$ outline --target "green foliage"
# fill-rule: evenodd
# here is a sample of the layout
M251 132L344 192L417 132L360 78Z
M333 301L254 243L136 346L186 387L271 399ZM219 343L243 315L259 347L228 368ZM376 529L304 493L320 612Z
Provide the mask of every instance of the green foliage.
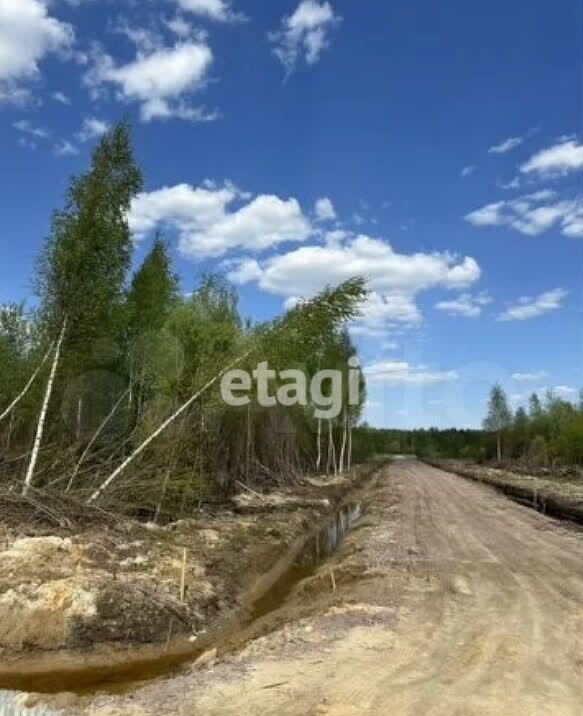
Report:
M484 456L484 432L477 430L463 430L454 429L440 430L436 428L411 430L376 429L364 424L355 431L355 438L358 445L358 454L370 455L413 454L423 458L452 458L481 460Z
M572 403L558 397L548 390L543 402L535 392L530 396L528 413L522 406L517 410L511 427L506 430L510 457L524 460L538 466L543 466L550 463L583 464L583 437L582 433L583 411Z
M551 393L545 396L544 404L534 393L529 400L529 411L522 407L518 408L512 420L507 422L510 413L506 414L504 394L495 386L489 408L500 408L501 420L494 423L504 435L505 457L525 462L525 466L543 467L555 464L572 465L583 465L583 407L558 398ZM375 429L363 423L355 432L358 450L363 450L363 454L415 454L421 457L467 459L479 462L497 457L497 441L493 439L491 430L441 430L434 428L427 430L407 430ZM492 424L487 420L488 427Z
M536 435L530 444L529 447L528 455L530 462L536 466L545 466L548 464L549 460L547 443L545 439L542 435Z
M134 339L149 332L162 330L173 308L177 304L178 290L178 279L173 272L167 244L157 235L151 250L138 270L133 277L127 300L128 323L130 335Z
M553 453L563 461L568 464L583 464L583 410L578 415L574 415L558 434L553 441Z
M500 385L496 383L491 390L488 407L488 414L484 421L484 428L488 431L499 433L509 426L512 420L512 416L508 404L506 394Z
M146 445L108 493L111 505L149 516L166 511L169 516L188 513L198 502L228 491L237 483L281 483L307 471L330 466L330 455L342 456L344 462L368 459L372 454L411 453L429 457L455 457L480 460L493 456L491 432L504 436L507 454L534 460L583 462L583 394L578 408L549 394L543 404L536 395L531 398L529 412L519 409L513 419L501 386L493 387L484 432L464 430L376 430L360 423L367 390L362 371L349 371L348 360L357 355L346 326L357 315L367 294L363 278L354 277L303 302L274 320L256 325L240 317L237 291L220 275L203 275L189 296L181 295L167 244L158 236L132 278L129 274L133 249L127 217L131 202L142 186L141 172L134 160L129 127L122 122L102 138L93 155L88 171L71 180L64 207L55 213L37 273L40 302L39 315L26 316L22 306L0 307L0 413L15 400L40 365L44 367L9 417L0 424L0 464L4 478L16 486L22 479L22 460L29 452L48 371L43 361L66 319L67 328L34 485L66 485L73 474L73 489L88 495L165 421L169 426ZM321 369L337 369L343 374L341 411L336 419L315 420L315 404L267 408L258 405L256 384L251 386L249 404L240 408L224 405L217 382L196 401L188 400L233 361L241 359L239 366L250 371L266 360L273 371L301 367L308 381ZM348 375L357 375L358 404L348 405ZM177 420L167 420L185 405ZM280 386L274 379L271 394Z
M534 392L529 399L529 412L531 419L536 420L543 416L543 408L539 396Z
M42 304L43 315L53 335L57 333L66 316L68 325L66 345L80 354L89 354L93 342L105 336L115 336L120 326L124 287L131 258L132 246L127 216L131 201L142 186L141 172L134 161L128 125L121 122L102 138L93 155L90 170L71 180L64 208L54 213L51 232L38 265L37 282Z

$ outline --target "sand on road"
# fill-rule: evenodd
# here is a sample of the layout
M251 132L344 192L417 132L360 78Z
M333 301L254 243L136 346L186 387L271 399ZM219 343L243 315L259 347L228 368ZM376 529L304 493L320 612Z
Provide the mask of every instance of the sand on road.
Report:
M491 489L409 459L386 467L363 495L369 508L359 527L349 534L340 552L311 579L297 588L280 628L249 642L243 650L201 670L193 668L177 676L151 684L128 697L101 696L83 707L83 713L93 716L137 716L169 714L187 716L580 716L583 712L583 663L581 639L583 623L582 532L514 503Z

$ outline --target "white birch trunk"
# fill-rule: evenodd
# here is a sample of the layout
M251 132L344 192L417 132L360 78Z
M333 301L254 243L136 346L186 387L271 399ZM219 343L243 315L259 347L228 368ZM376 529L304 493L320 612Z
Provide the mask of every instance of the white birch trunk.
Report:
M79 442L81 437L82 413L83 411L83 400L81 396L78 401L77 412L76 438L77 442Z
M54 347L54 343L52 343L42 360L21 392L0 416L0 422L7 417L26 394L32 385L38 374L48 359Z
M336 456L336 451L333 433L332 421L328 419L329 433L329 446L328 463L327 467L329 468L330 462L332 462L333 469L334 471L334 475L337 476L338 472L338 468Z
M317 424L317 451L316 468L316 472L320 471L322 452L321 447L321 443L322 423L321 419L318 419Z
M327 449L326 470L326 474L329 475L331 466L332 458L332 436L330 426L330 421L328 421L328 434Z
M39 451L42 440L46 418L54 383L55 376L57 371L62 345L66 330L67 321L66 317L63 321L61 332L56 346L50 373L41 410L39 417L33 448L26 475L22 492L23 496L27 494L32 484Z
M14 412L12 412L10 416L10 418L6 442L6 451L8 452L10 449L11 444L11 440L14 424Z
M129 387L121 396L115 404L109 413L102 422L92 437L82 454L72 474L65 492L69 492L82 464L84 461L87 455L109 421L113 416L122 402L130 391Z
M345 411L343 422L343 433L340 453L339 460L339 471L341 474L344 470L344 463L346 451L347 439L347 416Z
M128 402L128 411L131 416L131 410L133 402L133 357L130 351L129 368L129 379Z
M217 374L210 380L198 391L194 394L176 411L168 418L126 458L122 464L116 468L91 496L87 503L95 502L107 488L129 465L152 442L177 418L189 408L192 403L196 400L222 377L227 372L247 357L249 354L249 351L235 360Z
M250 478L250 461L251 439L251 413L250 404L248 404L247 409L247 425L246 438L245 469L245 479L247 484L249 484Z
M352 465L352 424L349 425L348 436L348 441L347 462L347 469L350 469Z

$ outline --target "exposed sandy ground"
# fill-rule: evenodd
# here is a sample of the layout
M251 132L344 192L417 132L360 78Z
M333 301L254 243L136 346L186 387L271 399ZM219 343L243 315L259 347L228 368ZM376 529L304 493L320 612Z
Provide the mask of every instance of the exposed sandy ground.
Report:
M494 486L506 494L543 512L557 517L568 518L583 525L583 478L578 474L579 468L575 466L571 467L557 468L555 474L546 468L540 468L533 474L529 473L524 466L515 465L515 472L505 467L493 467L462 460L434 460L429 462L436 467Z
M104 665L126 661L126 649L163 647L169 640L182 640L186 649L193 638L205 633L220 619L239 609L242 601L257 588L259 578L268 574L297 541L302 541L311 528L320 523L352 489L370 476L377 466L362 466L341 477L322 480L312 479L263 496L249 491L234 498L232 502L163 527L125 519L84 526L82 521L63 528L50 523L13 519L3 513L0 500L0 688L11 688L11 675L87 664L89 657ZM181 600L183 565L184 588Z
M244 650L186 672L152 684L128 697L101 696L88 704L78 704L70 713L98 716L256 716L581 716L583 709L583 662L581 649L583 618L582 533L517 504L489 488L416 462L405 462L392 465L368 491L369 513L349 536L332 562L299 588L281 618L297 617L275 631L249 642ZM331 565L337 589L332 591Z

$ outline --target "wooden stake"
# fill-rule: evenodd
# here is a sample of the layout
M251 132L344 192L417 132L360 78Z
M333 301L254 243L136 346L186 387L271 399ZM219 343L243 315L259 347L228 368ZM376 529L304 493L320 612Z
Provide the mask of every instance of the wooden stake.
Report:
M180 589L180 601L183 602L185 601L186 577L187 548L183 548L183 556L181 576Z
M330 575L332 586L332 591L335 592L336 590L336 582L333 569L331 567L330 571Z

